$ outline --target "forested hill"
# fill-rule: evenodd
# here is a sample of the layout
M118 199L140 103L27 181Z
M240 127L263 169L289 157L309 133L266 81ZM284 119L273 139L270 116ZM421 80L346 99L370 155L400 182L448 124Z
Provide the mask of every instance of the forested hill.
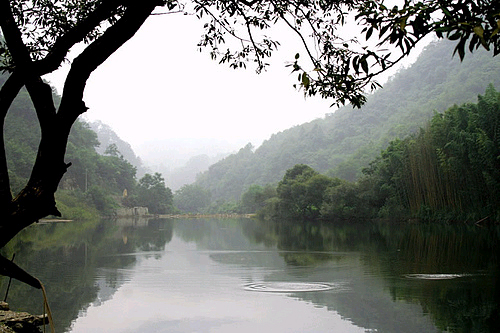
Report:
M76 121L72 128L67 147L65 160L72 163L59 185L59 190L56 196L64 201L58 200L58 204L63 214L67 214L65 207L68 201L78 202L82 206L99 202L96 206L103 205L105 195L117 193L121 194L125 188L130 189L135 186L135 168L124 159L114 156L100 156L95 149L99 144L96 133L91 130L88 124L82 121ZM7 115L4 128L5 144L11 186L13 191L16 195L26 183L30 176L32 167L35 160L40 137L40 131L36 114L27 91L23 88L12 105ZM0 88L5 81L7 75L0 75ZM82 198L74 199L68 198L82 194ZM54 94L54 99L59 99L58 95ZM82 192L86 192L85 201L83 196Z
M57 206L65 218L78 219L96 218L100 215L112 214L117 207L148 206L151 213L159 214L173 211L171 190L165 187L164 180L159 172L153 175L147 174L137 181L136 176L137 168L124 157L125 154L135 157L129 145L121 141L112 130L104 125L109 138L105 141L104 154L98 154L96 149L100 144L97 134L91 129L89 124L82 120L77 120L73 126L69 138L65 158L65 162L71 162L71 166L64 175L59 185L56 195ZM22 89L12 104L6 117L4 129L5 147L11 187L13 194L17 194L26 184L30 176L37 152L38 145L40 141L40 131L37 116L27 90ZM0 88L5 83L7 75L0 73ZM61 98L54 93L53 97L56 101ZM136 157L136 163L141 162ZM124 148L124 154L120 151Z
M95 149L99 154L103 155L106 151L111 145L115 145L119 152L123 157L126 160L131 164L137 169L137 174L138 178L142 177L148 170L143 164L141 159L135 153L129 143L122 140L110 126L101 122L102 121L97 120L89 123L90 129L96 133L98 140L101 144Z
M442 112L452 105L477 100L478 95L484 92L489 83L493 83L495 87L500 87L500 59L481 49L472 54L467 54L462 63L458 57L452 57L454 45L446 40L430 44L411 67L401 70L380 90L369 96L367 104L360 109L354 109L349 105L321 118L273 135L254 151L252 146L248 145L236 153L215 164L197 178L195 184L210 190L212 194L212 200L238 200L244 190L253 184L263 185L279 181L288 169L299 163L306 164L321 172L353 181L360 175L360 171L386 147L390 140L403 137L415 131L426 123L436 111Z

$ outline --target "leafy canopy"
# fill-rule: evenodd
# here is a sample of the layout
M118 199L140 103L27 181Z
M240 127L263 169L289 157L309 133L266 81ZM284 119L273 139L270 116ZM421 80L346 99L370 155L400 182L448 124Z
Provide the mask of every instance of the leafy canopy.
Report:
M295 33L303 45L304 51L296 54L289 64L293 72L298 73L298 82L295 86L303 91L306 96L319 95L324 98L333 98L337 105L348 102L358 107L366 101L364 94L367 88L374 89L379 86L374 77L397 63L410 52L418 41L433 31L440 39L445 35L450 39L458 41L455 51L463 59L467 41L471 50L476 49L481 45L487 49L493 48L495 56L499 52L500 4L496 1L400 1L401 6L388 7L387 2L378 0L368 1L253 1L195 1L195 10L199 18L209 17L205 27L205 32L199 45L203 47L209 47L212 58L228 63L233 68L245 67L248 60L256 63L258 73L267 67L266 60L279 45L278 41L263 33L280 21ZM228 36L236 38L242 47L232 51L222 47ZM351 38L344 37L346 30L353 30L355 24L360 27L361 33ZM263 31L258 37L256 30Z
M146 206L149 208L149 212L155 214L163 214L172 212L173 208L173 195L171 190L165 186L164 179L160 173L155 173L154 175L148 174L144 175L139 181L137 192L136 204L140 206Z
M269 64L267 60L281 43L272 36L271 28L276 25L285 26L295 34L303 47L287 65L298 74L298 82L295 87L302 90L306 96L319 95L324 98L333 98L336 105L350 103L358 107L365 102L364 92L379 86L374 77L397 63L412 50L417 42L430 33L457 41L455 52L463 59L467 46L471 51L481 46L487 49L492 49L495 55L499 54L500 4L496 1L435 1L400 1L398 6L390 6L383 0L362 1L326 0L321 1L305 0L298 1L264 0L240 1L231 0L219 1L207 0L181 1L156 1L158 7L167 7L166 10L156 10L154 14L168 14L179 12L196 16L204 22L204 31L198 45L200 49L207 48L212 58L233 68L245 68L249 62L255 64L257 72L264 71ZM65 57L68 50L76 41L93 42L120 19L131 5L129 1L110 0L104 1L63 0L50 1L46 0L28 1L15 0L10 2L12 12L32 60L47 61L52 57ZM3 42L0 46L1 69L12 71L16 66L9 46ZM358 28L360 32L347 39L345 32Z

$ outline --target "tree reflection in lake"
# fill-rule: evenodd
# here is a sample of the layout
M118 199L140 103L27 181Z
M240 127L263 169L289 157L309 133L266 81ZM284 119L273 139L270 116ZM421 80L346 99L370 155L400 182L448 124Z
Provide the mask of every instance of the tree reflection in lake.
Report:
M483 228L463 226L377 223L355 223L347 224L288 222L275 223L245 219L198 219L194 220L148 220L92 221L81 223L32 226L13 242L5 255L16 252L16 261L40 278L46 285L59 332L70 330L72 322L74 331L130 332L134 325L150 332L179 331L192 331L195 324L197 331L248 331L272 329L276 331L329 331L334 327L343 331L376 330L382 332L416 332L427 331L486 332L499 329L499 227ZM274 286L284 284L328 283L333 289L325 291L299 292L271 295L245 291L245 285L264 282ZM14 282L9 295L11 307L39 313L42 302L37 291ZM102 323L93 308L117 312L126 317L127 306L136 306L141 299L150 300L140 306L154 317L140 318L140 311L118 323ZM1 291L5 290L6 279L2 278ZM134 293L134 304L126 293ZM286 315L290 318L285 322L279 318ZM164 311L155 311L160 306Z
M373 292L376 288L364 288L353 284L360 283L370 285L381 281L356 275L351 276L352 292L362 291L357 300L352 294L347 297L339 297L342 301L334 305L335 309L361 326L368 327L367 322L374 323L375 313L380 312L380 322L372 327L384 331L402 331L397 325L402 324L397 318L391 318L391 313L398 304L417 304L421 306L423 313L430 316L438 329L445 331L472 332L487 332L496 331L500 328L499 317L500 292L499 273L499 227L481 228L474 226L457 226L429 224L392 224L388 223L348 224L333 225L329 224L308 223L300 224L284 223L265 223L268 235L272 234L279 249L293 252L282 252L283 257L289 265L313 265L324 260L328 257L315 251L339 253L359 253L359 258L364 267L363 274L383 278L383 289L389 292L393 302L384 306L381 302L382 298L374 298ZM317 304L332 305L324 303L324 294L306 294L303 298ZM431 275L448 273L453 279L434 279ZM256 239L261 237L263 231L259 230Z
M90 221L58 224L34 225L25 230L3 249L8 258L14 252L16 256L15 261L41 279L49 293L49 301L55 320L57 333L66 331L73 320L93 302L98 299L99 286L96 282L100 269L107 269L113 273L106 275L106 286L115 291L119 286L116 270L132 266L137 259L132 254L138 251L161 251L173 235L172 223L166 221L125 219L116 221ZM26 311L36 314L43 312L41 292L14 280L9 292L8 301L12 309ZM6 277L0 277L0 290L4 293L8 281Z

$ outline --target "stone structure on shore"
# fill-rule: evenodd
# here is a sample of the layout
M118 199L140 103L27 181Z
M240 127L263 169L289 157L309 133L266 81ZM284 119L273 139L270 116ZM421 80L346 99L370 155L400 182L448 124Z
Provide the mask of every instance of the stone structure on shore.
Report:
M8 304L5 302L0 302L0 333L14 333L18 332L27 333L40 333L39 326L41 326L48 321L47 316L41 315L37 316L24 312L20 312L10 311Z
M121 208L116 209L116 216L121 217L145 216L149 215L148 208L149 207L135 207L129 208L125 207L121 207Z

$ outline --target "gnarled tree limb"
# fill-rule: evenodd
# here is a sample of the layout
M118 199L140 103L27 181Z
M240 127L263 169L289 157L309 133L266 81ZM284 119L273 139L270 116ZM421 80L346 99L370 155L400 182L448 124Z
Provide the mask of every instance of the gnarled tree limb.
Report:
M28 90L38 116L42 132L41 140L36 160L28 184L10 203L10 213L0 221L0 247L2 247L20 231L31 224L48 215L60 215L55 204L54 194L61 179L69 166L64 161L66 146L71 127L81 113L87 111L82 98L86 82L92 72L121 46L135 34L156 7L165 4L160 0L151 0L138 2L110 0L105 4L109 7L97 7L92 20L83 21L84 28L70 30L66 38L62 37L54 44L55 52L47 54L46 61L33 62L27 55L27 48L21 42L19 29L13 24L12 13L4 12L0 17L1 30L9 32L5 36L9 47L15 50L12 54L16 68ZM70 47L95 26L99 25L104 18L122 3L127 5L124 14L99 37L95 40L74 60L66 81L60 106L57 112L55 108L50 87L41 79L40 74L53 69L56 63L62 61ZM0 10L7 9L8 0L0 0Z

